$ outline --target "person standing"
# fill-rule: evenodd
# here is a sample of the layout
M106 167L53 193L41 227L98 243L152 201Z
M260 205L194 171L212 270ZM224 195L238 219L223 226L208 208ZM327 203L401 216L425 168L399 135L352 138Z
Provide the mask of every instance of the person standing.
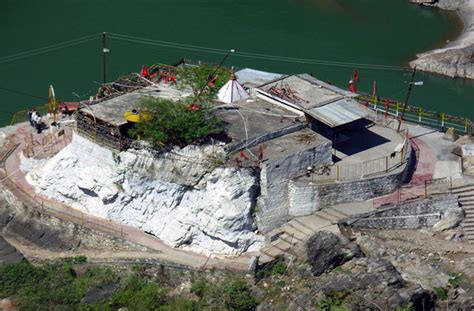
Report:
M36 114L36 119L35 119L37 134L41 134L43 128L42 119L40 114Z
M32 118L33 110L33 108L30 108L28 111L28 120L31 126L34 126Z

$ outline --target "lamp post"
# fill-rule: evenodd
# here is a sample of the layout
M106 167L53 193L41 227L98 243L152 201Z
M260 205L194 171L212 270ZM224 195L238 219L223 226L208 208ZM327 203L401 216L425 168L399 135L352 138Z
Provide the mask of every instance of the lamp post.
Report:
M409 83L408 91L402 111L402 112L399 118L399 122L397 130L397 133L400 132L401 124L403 120L406 109L407 108L413 85L415 85L419 86L423 85L423 81L420 81L414 82L414 78L416 73L416 67L414 67L412 72L411 79Z
M103 82L105 85L106 81L106 53L108 53L111 51L107 48L106 47L106 32L103 32L102 35L102 53L103 55L102 60L103 66L102 70L103 76Z
M214 71L210 76L211 77L212 77L216 74L218 70L223 64L230 54L236 52L234 51L236 50L233 49L229 50L219 64ZM202 93L205 89L209 81L206 81L200 91L197 96L198 99Z

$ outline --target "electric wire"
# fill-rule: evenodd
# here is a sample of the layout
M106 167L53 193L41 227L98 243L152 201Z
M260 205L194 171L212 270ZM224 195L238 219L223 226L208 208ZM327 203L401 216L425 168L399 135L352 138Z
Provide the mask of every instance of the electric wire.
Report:
M370 64L366 63L344 62L311 59L281 56L237 51L233 55L238 57L242 57L260 59L280 61L299 63L318 65L346 67L354 67L370 69L389 70L397 70L402 71L409 70L409 68L386 65ZM113 39L148 45L181 49L202 52L218 54L227 54L228 50L212 48L201 46L178 43L132 36L113 33L109 33L108 36Z
M59 44L53 45L46 47L25 52L3 57L0 58L0 64L6 63L33 56L51 52L57 50L73 46L95 40L99 38L98 36L94 35L94 37L85 38L68 41Z

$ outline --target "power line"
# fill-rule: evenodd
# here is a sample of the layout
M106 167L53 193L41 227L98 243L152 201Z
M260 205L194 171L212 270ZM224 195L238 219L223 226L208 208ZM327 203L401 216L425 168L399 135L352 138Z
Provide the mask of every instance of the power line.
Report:
M99 38L97 34L88 36L77 39L71 40L56 44L47 46L45 47L36 49L15 54L7 56L0 57L0 64L14 61L22 58L26 58L37 55L42 54L61 49L73 46L94 40Z
M322 60L280 56L256 53L236 51L233 56L248 58L271 60L298 63L317 65L345 67L354 67L370 69L387 70L394 70L405 71L410 68L385 65L349 62L342 62ZM132 36L113 33L109 33L109 37L118 40L126 41L134 43L173 48L180 49L224 55L228 53L228 50L185 44L174 42L158 40Z
M6 91L8 92L22 95L37 99L44 100L48 101L48 98L44 97L42 97L34 95L21 91L11 89L3 87L0 87L0 90Z

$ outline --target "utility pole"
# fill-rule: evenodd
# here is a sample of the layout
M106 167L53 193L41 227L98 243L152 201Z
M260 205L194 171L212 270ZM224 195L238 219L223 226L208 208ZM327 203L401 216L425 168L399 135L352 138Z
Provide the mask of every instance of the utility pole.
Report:
M234 51L236 50L232 49L227 52L227 53L221 61L219 65L216 67L214 71L214 72L209 76L213 78L217 72L218 70L223 64L230 54L236 52ZM201 94L202 94L206 87L209 81L206 81L206 82L201 89L199 93L198 93L196 98L199 98Z
M105 85L106 81L106 53L110 52L109 51L106 47L106 32L103 32L102 35L102 48L103 60L102 58L103 65L103 69L102 67L103 73L103 82Z
M399 122L397 130L397 132L400 132L401 124L403 120L406 109L408 105L409 99L413 85L414 85L414 79L416 72L416 67L414 67L412 72L411 79L409 83L408 91L402 111L402 112L399 118Z

